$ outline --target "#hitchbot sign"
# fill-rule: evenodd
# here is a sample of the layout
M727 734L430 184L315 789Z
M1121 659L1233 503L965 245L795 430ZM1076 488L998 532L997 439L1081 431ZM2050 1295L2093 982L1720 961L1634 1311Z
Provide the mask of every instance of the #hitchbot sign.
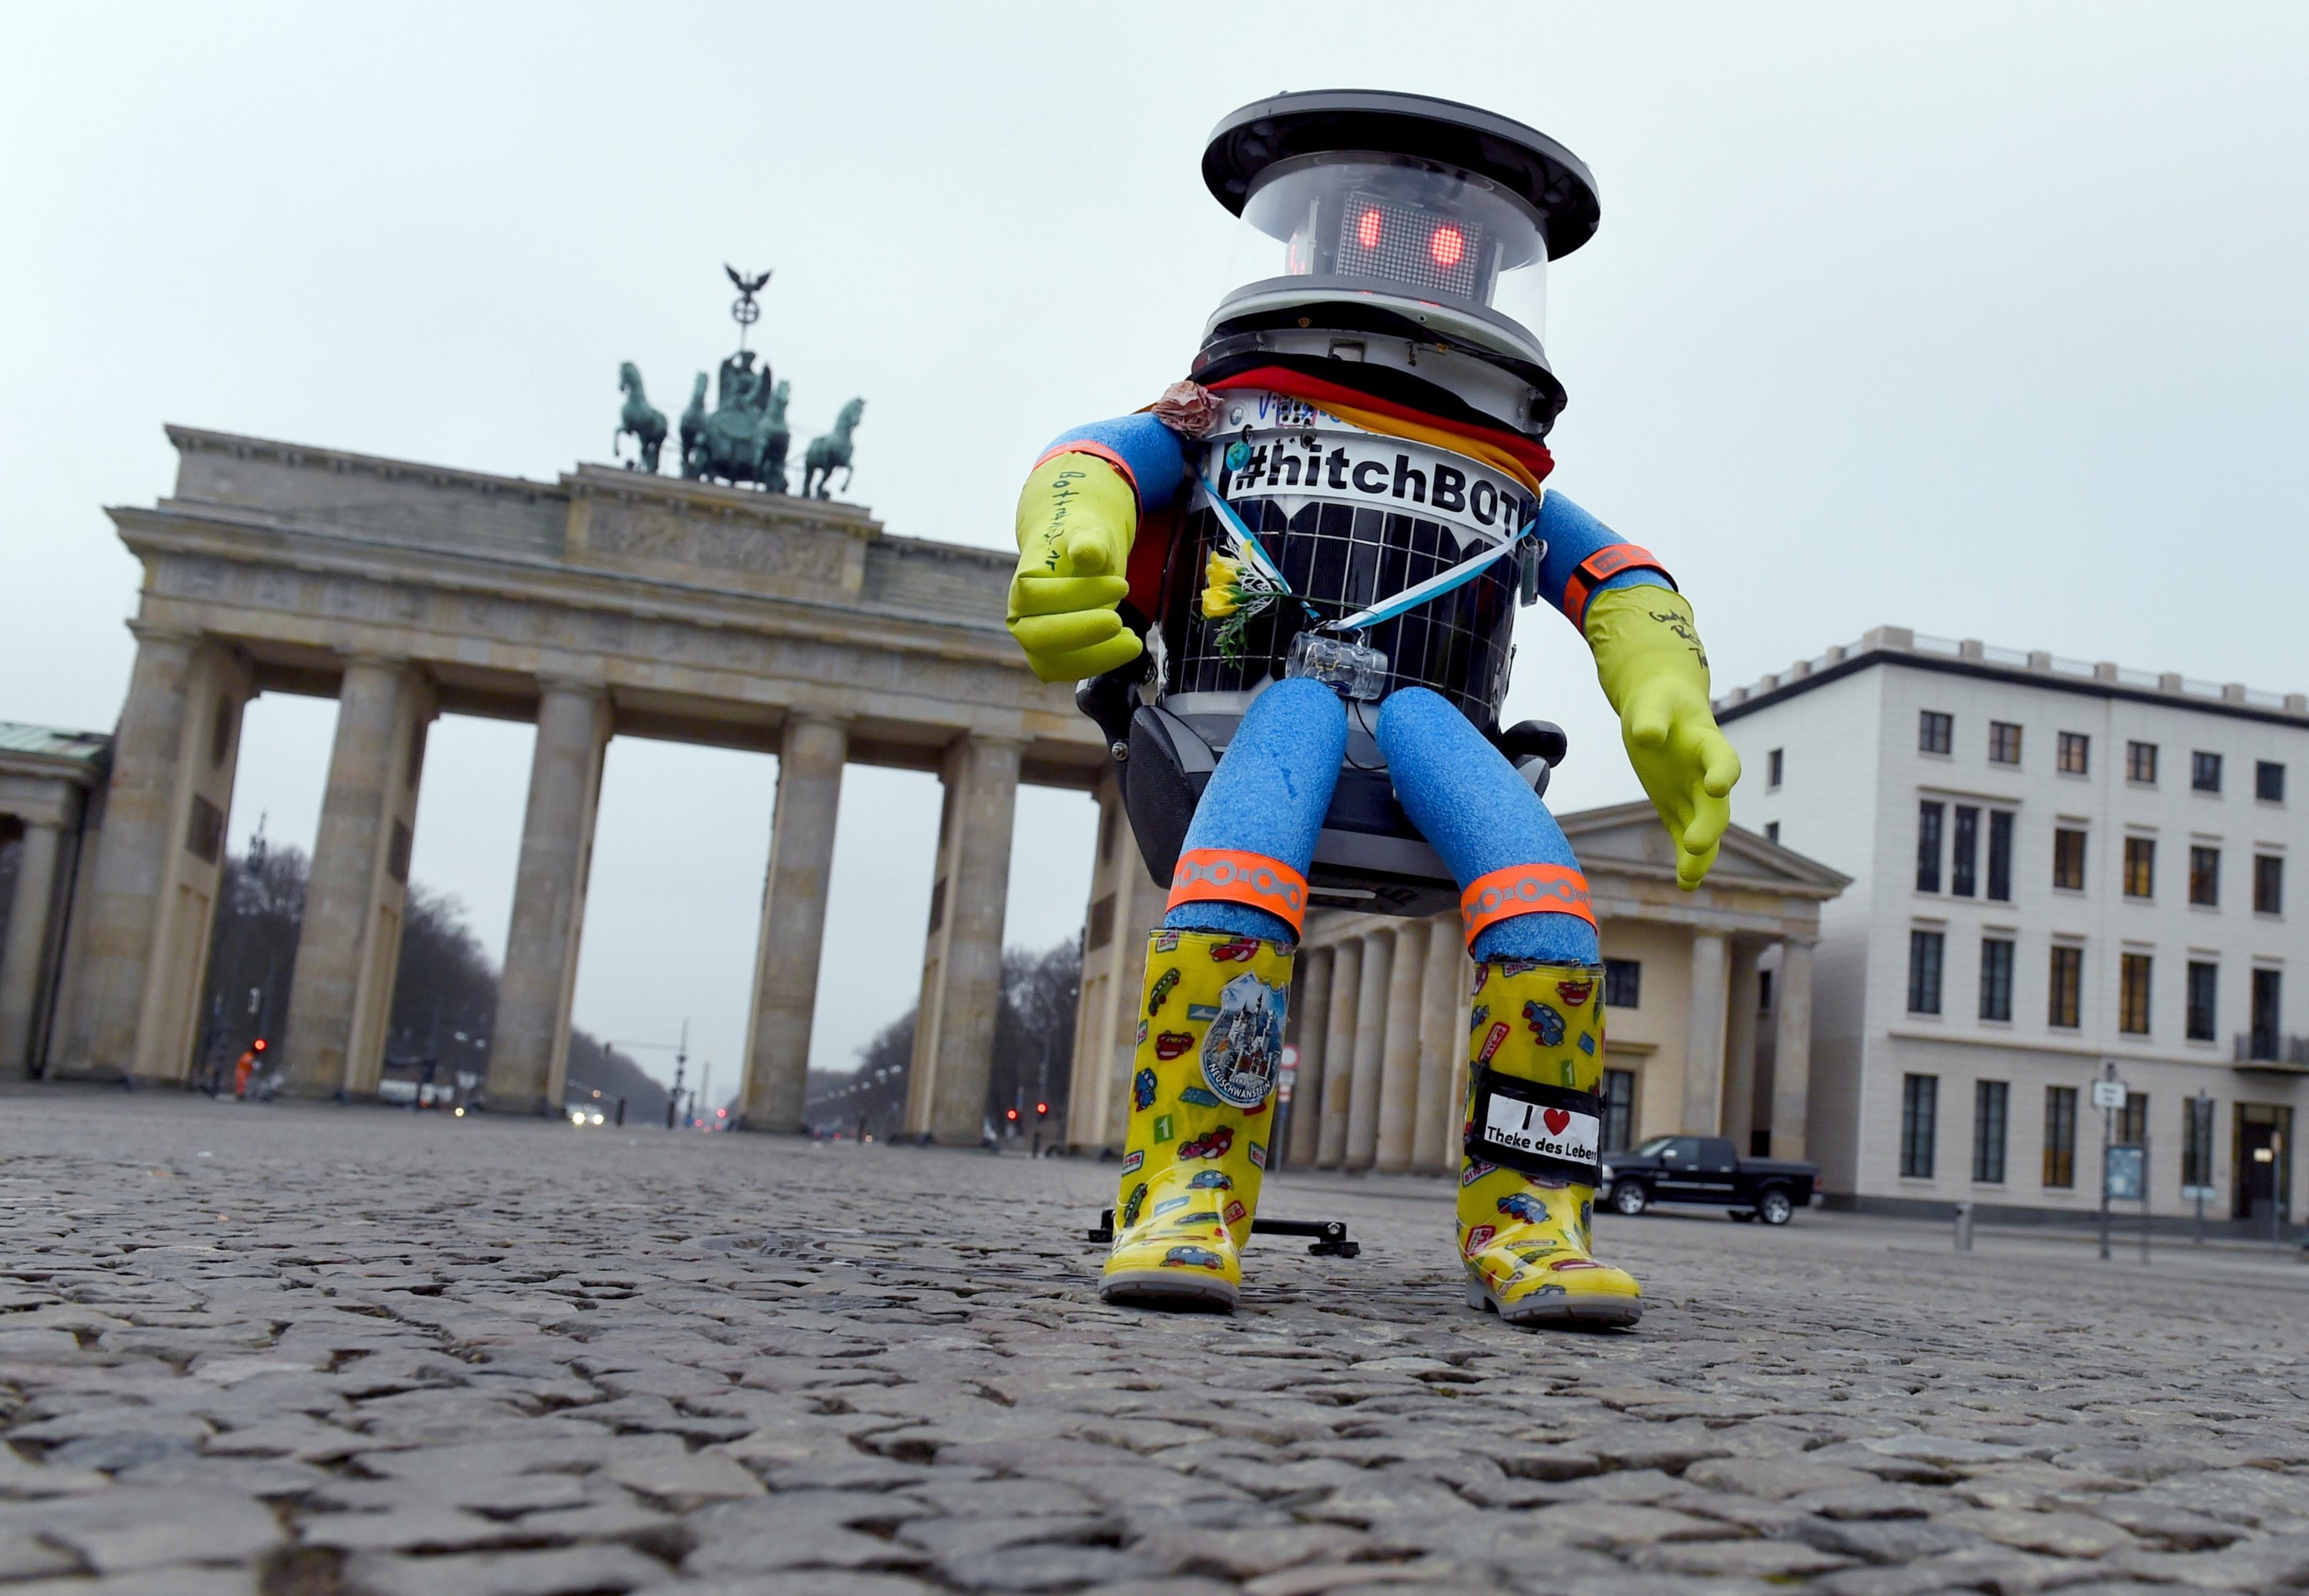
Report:
M2142 1201L2145 1194L2145 1151L2140 1145L2110 1145L2106 1151L2106 1192L2111 1201Z

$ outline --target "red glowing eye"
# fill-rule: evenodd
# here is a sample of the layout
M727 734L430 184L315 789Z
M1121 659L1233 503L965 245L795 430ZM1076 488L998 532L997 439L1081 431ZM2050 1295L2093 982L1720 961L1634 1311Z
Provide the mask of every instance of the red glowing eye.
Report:
M1439 267L1449 269L1456 266L1462 260L1465 251L1465 237L1457 229L1447 226L1437 228L1431 236L1429 247L1431 258Z
M1382 222L1380 215L1376 210L1365 210L1356 220L1356 237L1362 247L1367 250L1377 249L1382 235Z

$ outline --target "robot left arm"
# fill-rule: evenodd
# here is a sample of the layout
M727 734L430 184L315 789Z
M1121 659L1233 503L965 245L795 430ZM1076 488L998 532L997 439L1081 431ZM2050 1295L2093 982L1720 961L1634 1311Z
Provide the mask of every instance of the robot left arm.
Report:
M1043 454L1022 489L1015 522L1020 556L1009 593L1007 625L1041 680L1080 680L1112 669L1138 656L1143 645L1121 621L1117 607L1129 591L1130 557L1137 532L1148 518L1170 508L1185 476L1185 453L1179 436L1152 414L1141 413L1076 429L1060 436Z
M1544 497L1538 522L1548 548L1539 573L1541 591L1584 634L1594 653L1601 683L1622 725L1623 740L1632 765L1676 845L1679 884L1687 891L1698 888L1715 861L1729 817L1728 795L1740 776L1740 762L1711 715L1708 662L1691 608L1655 556L1617 536L1567 497L1551 490Z

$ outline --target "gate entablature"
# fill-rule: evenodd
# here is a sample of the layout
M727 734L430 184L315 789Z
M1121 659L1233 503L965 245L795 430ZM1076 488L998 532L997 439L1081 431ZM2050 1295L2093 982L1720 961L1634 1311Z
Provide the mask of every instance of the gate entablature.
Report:
M307 921L282 1052L292 1089L316 1096L374 1091L428 721L441 710L535 720L539 729L489 1083L499 1105L558 1109L601 758L609 736L622 733L779 752L783 759L745 1100L749 1121L781 1128L798 1119L808 1017L823 920L792 906L824 889L842 764L869 762L938 771L947 787L919 1061L921 1132L975 1142L963 1111L988 1063L1015 791L1020 781L1091 789L1107 760L1102 739L1065 689L1036 681L1002 628L1010 555L886 535L863 506L586 465L550 484L175 427L181 463L176 492L154 505L111 510L120 537L144 565L137 658L112 787L137 797L102 839L65 1073L180 1077L190 1067L218 860L183 855L193 812L229 807L242 706L263 689L336 695L341 715L313 869L346 911Z

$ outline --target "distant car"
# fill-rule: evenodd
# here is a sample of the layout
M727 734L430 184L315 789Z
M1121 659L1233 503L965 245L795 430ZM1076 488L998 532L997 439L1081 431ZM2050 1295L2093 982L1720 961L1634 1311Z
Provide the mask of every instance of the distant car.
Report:
M1656 1203L1723 1207L1738 1221L1761 1221L1768 1225L1785 1225L1798 1207L1811 1206L1821 1191L1818 1165L1810 1162L1739 1158L1730 1138L1664 1135L1649 1139L1632 1150L1604 1155L1599 1195L1617 1214L1634 1217Z

